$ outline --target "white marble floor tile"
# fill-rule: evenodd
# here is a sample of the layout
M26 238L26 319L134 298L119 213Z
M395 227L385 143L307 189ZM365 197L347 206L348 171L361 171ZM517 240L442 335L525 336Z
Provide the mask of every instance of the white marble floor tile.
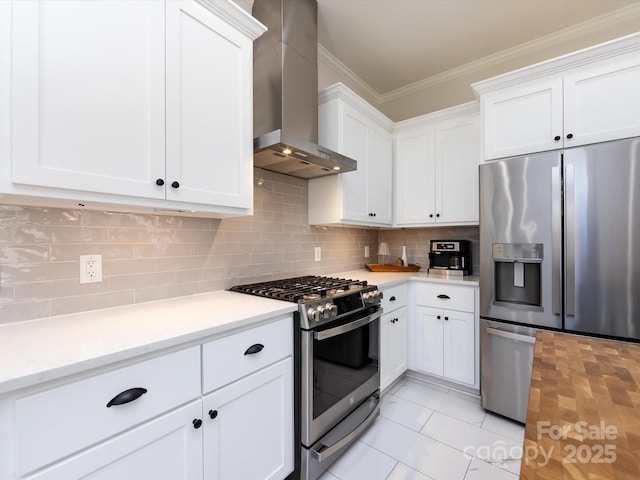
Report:
M396 396L423 406L430 409L444 413L448 415L479 427L481 426L485 416L485 412L480 405L480 401L472 397L467 397L463 395L451 395L444 391L434 387L411 382L400 388L395 394Z
M517 480L518 476L501 469L497 467L484 462L478 459L474 458L471 462L467 473L464 480Z
M388 456L381 452L362 442L356 441L350 448L339 460L328 468L328 471L341 480L385 480L397 464L397 460Z
M486 429L521 442L523 442L525 429L523 424L489 412L488 411L482 424L482 428Z
M329 472L327 471L323 472L325 473L317 480L341 480Z
M432 480L432 478L425 475L399 462L386 480Z
M361 437L362 441L407 465L436 480L463 480L465 474L471 458L453 448L382 417L377 419L373 426Z
M394 395L386 395L382 397L381 408L381 416L407 427L413 430L418 431L423 427L433 412L434 411L403 399Z

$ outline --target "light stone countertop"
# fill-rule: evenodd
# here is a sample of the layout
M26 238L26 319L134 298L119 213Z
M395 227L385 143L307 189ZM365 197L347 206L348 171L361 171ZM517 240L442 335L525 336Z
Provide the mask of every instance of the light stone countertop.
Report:
M207 293L145 303L84 312L43 319L0 325L0 394L101 366L205 338L209 336L240 328L296 311L297 304L226 291Z
M59 316L51 318L0 325L0 394L143 355L255 324L297 310L297 304L226 291L218 291L183 297ZM478 276L449 279L422 272L397 273L393 272L373 272L363 269L330 275L364 281L379 287L390 287L411 280L478 286Z

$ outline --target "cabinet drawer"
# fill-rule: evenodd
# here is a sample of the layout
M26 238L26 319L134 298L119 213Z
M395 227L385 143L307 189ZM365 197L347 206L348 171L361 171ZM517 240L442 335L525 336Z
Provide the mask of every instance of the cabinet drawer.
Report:
M203 347L203 393L207 393L269 365L293 353L293 320L289 315L277 321L206 343ZM249 353L248 349L252 348L261 349L255 353Z
M16 433L16 470L20 476L98 442L198 397L200 393L200 354L198 346L186 349L25 397L17 399L15 405ZM147 391L134 400L122 404L107 406L110 401L120 393L134 388L143 388Z
M399 286L391 287L382 289L383 294L382 307L385 314L399 308L405 306L407 302L407 285L401 285Z
M473 287L468 287L453 285L420 283L416 286L417 298L417 304L426 306L470 312L474 312L474 300L475 292Z

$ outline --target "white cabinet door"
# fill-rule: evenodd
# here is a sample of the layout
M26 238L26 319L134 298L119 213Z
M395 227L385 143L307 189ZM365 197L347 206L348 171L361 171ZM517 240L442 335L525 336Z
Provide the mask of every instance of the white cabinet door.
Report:
M320 95L318 143L357 161L357 171L313 179L309 180L309 224L334 224L388 226L392 224L392 148L391 121L341 84L335 84Z
M413 119L400 126L395 135L395 199L394 226L413 226L477 224L479 220L479 195L478 166L480 158L480 132L477 105L467 104Z
M34 475L28 476L29 480L63 480L83 478L88 480L145 479L199 480L203 479L202 446L202 429L194 428L194 420L202 419L202 401L198 400L180 408L61 462Z
M563 123L563 88L562 77L531 81L491 92L481 96L483 152L485 160L493 159L549 150L562 147Z
M167 4L166 46L167 50L167 158L166 191L167 199L186 202L247 208L252 207L252 170L253 166L252 123L252 41L199 3L171 0ZM180 187L174 188L175 181Z
M415 347L415 353L416 369L420 371L436 375L442 376L444 369L444 344L443 340L444 324L442 310L436 309L429 307L419 306L417 309Z
M435 125L425 125L411 130L399 133L395 137L395 186L394 190L395 200L395 224L404 226L421 225L433 222L433 218L428 216L436 210L433 184L436 177L435 144Z
M335 149L344 155L357 161L357 171L342 174L343 185L342 194L344 198L342 216L345 220L366 221L368 217L368 199L367 195L368 173L368 146L369 128L367 119L355 109L345 104L342 108L341 119L339 123L342 127L340 134L340 143ZM326 147L332 148L331 144Z
M637 52L609 59L574 70L564 77L564 146L568 147L636 136L640 135L640 94L637 89L640 84L640 62Z
M408 332L406 306L386 314L381 317L380 360L380 384L381 390L385 389L404 373L407 369L407 350Z
M286 477L293 469L294 464L293 425L293 369L291 357L285 359L206 396L203 403L204 459L204 478L225 480L268 479L276 480Z
M479 190L478 167L480 156L480 128L479 115L474 114L439 122L436 126L436 144L437 174L435 183L436 201L436 223L449 224L458 224L479 223Z
M125 2L98 0L87 2L50 0L38 2L13 1L12 56L12 182L21 184L153 198L164 198L164 188L155 184L157 178L164 178L165 150L165 100L164 3L136 0Z
M444 319L443 338L444 347L443 352L444 356L443 363L443 376L456 381L466 383L471 385L475 384L475 340L474 313L451 311L446 310L441 313Z
M374 127L369 129L368 150L367 183L368 205L368 213L374 213L374 223L390 225L392 222L392 142L391 135Z

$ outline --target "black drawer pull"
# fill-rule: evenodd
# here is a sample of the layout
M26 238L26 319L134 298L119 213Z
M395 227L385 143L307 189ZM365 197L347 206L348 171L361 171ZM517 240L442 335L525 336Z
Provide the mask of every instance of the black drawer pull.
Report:
M388 300L392 301L396 301L396 297L394 296L393 296Z
M442 299L449 299L451 298L447 295L445 294L441 294L437 296L437 298Z
M128 403L133 401L137 399L147 392L147 389L138 387L123 391L113 398L107 403L106 407L108 408L114 405L120 405Z
M257 343L259 344L255 344L248 348L244 353L244 355L256 354L263 350L264 346L264 345Z

